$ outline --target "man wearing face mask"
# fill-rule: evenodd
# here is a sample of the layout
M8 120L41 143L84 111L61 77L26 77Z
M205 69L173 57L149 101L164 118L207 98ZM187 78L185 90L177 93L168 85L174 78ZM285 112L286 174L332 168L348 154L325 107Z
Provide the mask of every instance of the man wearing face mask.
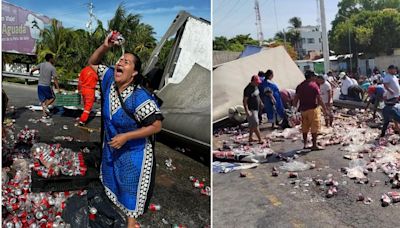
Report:
M128 223L127 227L137 227L136 218L142 215L148 207L154 185L155 171L154 141L151 136L160 131L163 117L156 102L149 92L141 86L141 61L135 53L126 53L119 59L114 68L105 66L100 64L101 59L110 48L119 43L109 35L101 46L93 53L88 62L92 69L96 71L101 82L102 94L102 115L104 128L101 173L101 179L108 197L115 204L126 214Z

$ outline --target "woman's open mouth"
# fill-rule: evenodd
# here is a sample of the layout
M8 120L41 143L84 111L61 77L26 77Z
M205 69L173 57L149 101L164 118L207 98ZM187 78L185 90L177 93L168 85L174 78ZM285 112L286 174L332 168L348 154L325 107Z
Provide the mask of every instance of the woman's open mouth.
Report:
M123 72L122 68L117 67L116 70L116 76L121 76Z

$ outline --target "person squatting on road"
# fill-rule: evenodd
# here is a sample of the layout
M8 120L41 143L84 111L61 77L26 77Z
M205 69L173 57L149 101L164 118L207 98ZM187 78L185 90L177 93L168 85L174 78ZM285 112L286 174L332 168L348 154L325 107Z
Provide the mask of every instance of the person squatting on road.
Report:
M80 72L78 85L78 89L82 96L84 105L84 110L79 119L79 125L83 126L84 125L86 124L95 101L95 91L98 80L98 76L96 72L89 66L87 66Z
M302 129L303 135L304 149L308 149L308 132L311 131L312 139L312 145L311 150L320 150L325 149L317 145L317 136L320 130L320 109L319 105L321 106L324 113L327 114L324 102L323 102L320 94L320 90L316 82L316 76L313 71L307 70L305 73L305 80L300 84L296 88L296 95L293 103L296 108L299 101L300 102L299 109L301 113L302 117Z
M260 98L260 92L258 88L258 86L261 82L261 81L258 75L254 75L251 79L251 82L245 87L244 91L243 100L243 104L247 117L248 124L249 128L249 143L255 141L252 137L254 132L255 133L258 139L259 143L263 143L260 132L259 127L258 112L263 108L263 104Z
M141 86L141 61L135 53L125 53L112 68L100 64L101 59L110 48L119 43L115 40L111 40L110 34L104 42L92 55L89 60L89 64L97 73L102 82L101 84L103 100L102 105L102 116L104 124L104 140L102 154L101 174L100 178L105 188L105 192L112 202L124 212L128 219L128 228L139 226L135 218L142 215L147 210L153 189L155 176L155 169L154 140L150 137L161 130L163 117L158 105L149 92Z
M367 92L369 98L367 102L366 109L367 110L371 103L373 106L373 119L377 118L376 117L376 113L378 109L379 104L383 101L385 90L382 84L378 83L379 84L374 84L368 87Z
M54 66L55 62L54 58L52 54L49 53L44 56L46 61L31 69L30 74L31 74L39 69L40 73L38 84L38 95L43 111L43 118L49 117L50 113L48 106L52 104L55 100L55 96L51 84L52 79L54 80L54 84L60 94L60 90L57 78L56 68Z

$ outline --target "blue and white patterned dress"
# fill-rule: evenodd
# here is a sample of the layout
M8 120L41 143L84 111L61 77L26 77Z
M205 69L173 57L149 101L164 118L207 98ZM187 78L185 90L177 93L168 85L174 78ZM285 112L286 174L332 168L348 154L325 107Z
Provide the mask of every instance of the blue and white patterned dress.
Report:
M137 139L128 141L119 149L111 148L108 144L115 135L119 134L134 131L140 128L134 119L129 117L121 106L116 89L114 79L114 69L101 65L98 68L99 78L103 78L101 83L103 100L102 109L102 113L104 132L104 139L102 155L102 161L100 178L104 186L107 195L127 216L136 218L144 213L148 205L154 183L155 169L155 157L152 143L146 138ZM140 86L130 85L120 94L129 112L135 115L141 126L148 126L157 120L163 120L162 115L157 104L150 94Z

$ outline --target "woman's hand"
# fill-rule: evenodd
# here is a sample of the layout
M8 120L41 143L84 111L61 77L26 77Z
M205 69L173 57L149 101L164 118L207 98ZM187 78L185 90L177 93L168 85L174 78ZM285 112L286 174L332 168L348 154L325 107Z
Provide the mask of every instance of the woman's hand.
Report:
M119 149L125 144L128 139L126 135L124 134L119 134L115 136L114 136L108 144L113 148L118 149Z
M110 48L119 43L118 42L117 40L113 40L111 39L112 35L113 32L116 32L117 33L117 37L120 33L118 31L112 31L111 33L107 35L103 43L103 44L106 48Z

